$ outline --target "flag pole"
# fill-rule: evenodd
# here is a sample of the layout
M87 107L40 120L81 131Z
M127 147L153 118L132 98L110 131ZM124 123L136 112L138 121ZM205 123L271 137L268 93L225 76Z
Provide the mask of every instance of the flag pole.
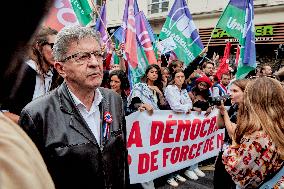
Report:
M215 30L217 25L216 25L212 31L208 42L206 46L208 48L210 42L212 38L212 34L214 30Z
M93 7L95 11L98 15L99 18L104 28L104 29L106 32L109 38L110 38L110 36L105 25L105 24L102 19L99 12L98 11L96 7L96 6L92 0L91 2ZM105 0L104 3L106 3ZM111 42L113 42L112 39Z
M205 56L204 58L209 62L214 63L215 66L215 64L212 60Z
M212 38L212 34L213 32L216 28L216 27L218 24L223 15L223 13L222 13L217 23L212 31L208 42L206 46L208 47L210 42ZM230 2L230 0L224 10L224 12L227 8Z
M112 35L110 35L106 42L107 44L109 40L113 41L110 39L114 36L115 32L113 32Z

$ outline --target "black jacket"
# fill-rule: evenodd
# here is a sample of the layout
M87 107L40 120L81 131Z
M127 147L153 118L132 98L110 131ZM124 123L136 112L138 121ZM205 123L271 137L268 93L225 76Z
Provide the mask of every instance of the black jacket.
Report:
M114 188L121 189L125 188L126 177L126 155L125 132L125 123L123 107L121 97L117 94L108 89L100 88L99 89L103 97L101 104L100 102L101 125L104 123L103 114L109 111L113 119L110 130L111 136L107 139L103 139L100 147L96 139L89 128L76 107L64 82L61 86L48 94L33 101L26 106L21 113L20 124L36 144L42 154L57 189L84 188L84 189L91 188L103 189L104 188Z

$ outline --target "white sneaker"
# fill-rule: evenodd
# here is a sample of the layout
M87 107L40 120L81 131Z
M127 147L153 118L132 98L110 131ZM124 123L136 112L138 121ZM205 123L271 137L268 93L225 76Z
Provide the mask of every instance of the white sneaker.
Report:
M178 185L178 184L175 180L174 178L171 178L167 180L167 183L172 186L175 187L179 186Z
M181 182L185 182L186 180L186 179L178 174L175 176L175 179Z
M188 170L186 170L184 174L188 177L193 180L197 180L198 178L198 177L195 173L195 172Z
M199 168L196 168L193 170L197 176L201 177L205 177L205 173L200 170Z

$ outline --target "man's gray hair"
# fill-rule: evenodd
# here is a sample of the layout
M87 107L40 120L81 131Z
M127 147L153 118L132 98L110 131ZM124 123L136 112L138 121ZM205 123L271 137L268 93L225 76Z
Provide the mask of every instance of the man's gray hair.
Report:
M60 30L56 37L56 39L53 48L53 52L54 60L57 61L61 61L65 59L70 44L74 42L78 42L82 39L87 38L95 38L100 45L100 36L99 32L96 32L93 28L80 26L78 25L74 25L76 26L67 26Z

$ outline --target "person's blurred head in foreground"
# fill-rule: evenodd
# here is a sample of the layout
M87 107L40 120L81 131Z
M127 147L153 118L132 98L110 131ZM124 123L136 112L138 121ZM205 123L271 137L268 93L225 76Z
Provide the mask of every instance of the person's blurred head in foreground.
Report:
M4 78L6 77L6 73L7 69L13 65L13 59L15 59L16 55L15 53L17 49L21 49L25 47L35 32L39 25L41 20L42 20L53 3L53 1L46 1L31 0L27 1L18 1L16 7L14 1L5 1L5 7L13 7L13 14L14 18L18 19L18 21L12 20L7 18L7 13L1 11L0 15L2 19L1 24L7 29L3 30L2 36L0 40L1 45L0 48L1 61L0 68L0 87L1 85L0 99L2 99L4 93L10 93L6 91L6 84Z

